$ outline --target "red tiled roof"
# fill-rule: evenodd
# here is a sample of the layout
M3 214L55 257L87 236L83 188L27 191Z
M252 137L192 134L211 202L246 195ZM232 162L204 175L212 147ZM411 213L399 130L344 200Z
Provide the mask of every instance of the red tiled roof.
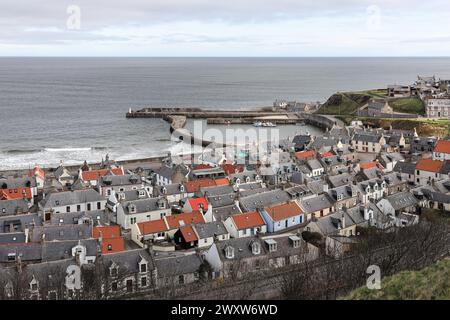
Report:
M185 241L188 242L198 241L198 239L192 227L192 226L188 225L190 226L185 226L179 229Z
M194 170L209 169L213 167L207 164L200 164L196 166L192 169Z
M434 151L435 152L441 153L445 153L450 154L450 141L446 140L439 140L436 145Z
M142 235L151 234L167 231L169 230L169 229L164 219L160 219L158 220L141 222L137 224L140 231Z
M360 163L360 169L363 170L374 168L378 167L376 162L367 162L365 163Z
M205 178L207 179L200 179L187 182L185 184L186 191L190 193L200 191L198 190L202 187L205 187L216 186L216 184L214 180Z
M204 223L203 215L198 211L194 211L190 213L185 213L177 214L165 217L169 229L175 229L181 227L180 222L183 221L184 225L189 225L193 223Z
M234 215L233 214L232 218L238 230L250 228L265 225L265 223L263 219L259 213L255 211L251 211L253 212L248 212L240 214Z
M443 161L428 159L422 159L418 161L416 165L416 170L419 170L433 172L437 173L440 172L444 162Z
M218 179L214 180L214 181L217 187L218 186L222 186L229 185L230 183L228 178L222 178Z
M110 169L102 169L98 170L82 171L81 178L85 181L87 181L96 180L108 174L109 170ZM124 175L123 169L120 167L121 168L117 168L111 169L111 172L115 175Z
M290 203L282 204L266 208L265 209L266 211L272 219L274 221L278 221L286 219L290 217L298 216L302 213L301 208L294 202L288 202Z
M239 172L243 172L244 170L244 168L242 166L230 164L224 164L223 163L222 168L225 172L227 175L232 174Z
M204 206L203 207L203 210L208 210L208 203L206 199L207 198L202 197L200 198L189 198L188 200L190 205L192 209L192 211L196 210L200 210L200 205Z
M100 226L94 227L92 232L93 234L93 238L99 238L101 237L106 239L107 238L114 238L121 237L121 231L120 226L116 225L112 226Z
M120 252L125 251L125 246L124 239L121 237L118 237L114 238L102 239L102 254L106 254Z
M310 150L308 151L304 151L296 152L295 155L297 159L302 160L315 157L315 153L316 154L314 150Z
M23 199L24 197L24 190L25 192L25 198L29 200L32 198L31 192L31 188L29 187L24 188L20 187L19 188L11 189L0 189L0 200L10 200Z
M334 154L330 152L327 152L320 155L322 156L320 157L324 158L329 157L333 157L334 155Z
M42 178L40 179L45 179L45 171L40 168L39 166L35 166L31 171L30 169L29 175L27 176L32 177L36 176Z

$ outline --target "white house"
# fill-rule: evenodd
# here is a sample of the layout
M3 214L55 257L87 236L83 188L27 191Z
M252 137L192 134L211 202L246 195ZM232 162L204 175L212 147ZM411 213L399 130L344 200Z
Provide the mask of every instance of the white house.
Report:
M96 190L90 189L81 190L62 192L57 192L49 194L39 205L45 216L44 219L46 221L50 220L50 213L62 213L77 212L99 210L105 210L107 200L99 194Z
M254 211L235 215L228 217L224 222L226 228L232 237L235 238L247 237L255 235L259 233L266 233L267 229L266 224L259 212Z
M120 204L117 208L117 224L121 225L125 229L130 229L132 225L140 222L156 220L161 219L167 216L171 215L171 209L166 199L164 198L149 198L147 199L143 199L132 201L128 201Z
M438 140L433 151L433 159L436 160L442 160L440 161L446 160L450 160L450 141L446 140Z

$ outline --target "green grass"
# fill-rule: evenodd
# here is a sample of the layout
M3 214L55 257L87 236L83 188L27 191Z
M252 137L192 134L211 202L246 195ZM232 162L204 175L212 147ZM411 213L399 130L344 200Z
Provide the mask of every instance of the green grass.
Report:
M435 300L446 300L450 299L450 260L446 259L419 271L404 271L389 277L381 279L381 290L370 290L365 287L357 289L343 299L354 300Z
M323 114L327 114L346 115L356 114L357 110L371 99L371 96L365 93L336 93L329 98L325 104L324 103L317 113Z
M418 98L412 97L414 98L405 98L393 99L389 101L389 105L392 107L395 112L405 113L416 114L424 114L425 112L425 107L422 101Z

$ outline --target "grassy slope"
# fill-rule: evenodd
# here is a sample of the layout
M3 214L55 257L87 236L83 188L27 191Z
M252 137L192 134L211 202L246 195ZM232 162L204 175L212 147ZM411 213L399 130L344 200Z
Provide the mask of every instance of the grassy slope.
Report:
M418 98L399 98L401 99L396 99L389 101L389 105L392 107L395 112L405 113L418 114L424 114L425 112L425 108L423 102Z
M377 299L388 300L406 300L423 299L427 300L434 299L450 299L450 260L446 259L422 270L418 271L405 271L389 277L383 278L381 282L381 290L370 290L365 287L357 289L344 299L369 300Z
M371 90L356 92L337 93L331 96L322 106L318 111L318 113L323 114L346 115L354 115L357 113L357 109L363 106L371 99L387 99L387 91L384 89L374 89L376 90ZM393 108L395 112L417 114L425 114L425 109L421 100L417 98L397 98L395 99L389 99L389 105Z

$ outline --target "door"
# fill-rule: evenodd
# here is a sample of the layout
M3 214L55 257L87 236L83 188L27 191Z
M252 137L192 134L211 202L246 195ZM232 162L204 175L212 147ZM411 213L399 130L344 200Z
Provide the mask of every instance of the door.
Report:
M133 292L133 280L129 279L126 282L126 288L127 292Z

